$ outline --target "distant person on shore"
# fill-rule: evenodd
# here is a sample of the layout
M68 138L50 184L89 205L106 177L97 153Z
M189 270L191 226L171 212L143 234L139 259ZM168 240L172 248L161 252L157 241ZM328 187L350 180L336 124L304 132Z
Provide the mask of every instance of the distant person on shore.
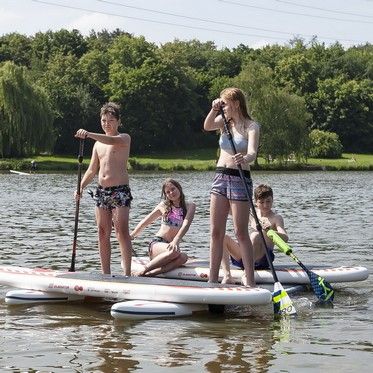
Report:
M273 251L274 245L272 241L268 238L265 232L269 229L276 231L279 236L286 242L288 241L288 235L285 228L283 217L272 210L273 204L273 191L271 187L261 183L254 191L254 197L258 219L262 227L266 245L269 250L269 255L272 262L274 261L274 255ZM227 234L224 239L224 248L223 269L224 275L222 283L232 283L233 281L230 271L229 257L234 265L244 270L244 267L238 242ZM256 223L254 218L251 214L250 219L250 225L251 231L250 238L253 246L254 252L255 269L270 269L266 254L266 250L260 233L257 229Z
M30 173L34 173L36 172L37 164L35 160L32 160L30 163Z
M184 264L188 260L188 255L180 251L180 243L182 239L187 232L193 220L196 207L193 202L186 202L185 197L181 186L176 180L168 178L164 182L162 188L161 195L162 201L146 216L137 225L130 235L132 239L138 237L141 232L145 228L157 220L161 219L161 226L149 245L149 253L150 261L141 272L137 273L138 276L152 276L172 270Z
M81 128L76 132L75 137L82 139L90 138L95 141L89 166L82 179L80 189L75 194L76 198L80 198L85 188L94 178L98 173L98 185L94 192L89 191L96 204L96 221L98 230L99 248L102 273L111 274L111 249L110 238L113 224L119 243L125 275L131 275L132 243L129 234L129 210L132 199L127 169L127 165L130 149L131 139L129 135L124 133L119 133L118 128L121 124L120 119L120 108L116 103L110 102L102 106L100 114L102 128L105 134L93 133Z
M226 88L221 93L219 98L213 100L211 109L204 122L204 129L208 131L220 130L220 137L219 141L220 151L215 177L211 188L210 211L210 269L209 282L218 282L219 270L222 260L227 219L229 211L231 211L235 233L238 240L239 250L245 269L242 283L246 286L255 286L254 273L254 261L253 250L248 231L248 225L250 206L244 182L248 185L251 199L252 189L252 181L250 173L250 164L256 160L259 141L259 125L253 121L248 112L244 94L239 88ZM224 121L220 111L222 109L229 124L229 128L233 138L237 153L234 154L227 134L224 130ZM242 168L245 181L242 180L238 169L239 164Z

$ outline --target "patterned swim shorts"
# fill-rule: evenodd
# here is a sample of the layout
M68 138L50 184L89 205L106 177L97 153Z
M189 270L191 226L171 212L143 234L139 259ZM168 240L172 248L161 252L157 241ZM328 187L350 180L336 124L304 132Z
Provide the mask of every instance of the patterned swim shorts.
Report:
M129 185L123 185L115 186L104 188L99 185L94 192L90 190L88 192L91 196L95 202L96 206L102 208L106 209L111 210L118 207L130 207L131 203L133 199Z
M238 169L234 169L221 167L217 167L215 177L212 184L211 193L224 196L229 200L240 201L248 201L246 189L240 176ZM250 171L244 170L243 172L246 184L247 184L249 191L250 199L252 196L253 186Z

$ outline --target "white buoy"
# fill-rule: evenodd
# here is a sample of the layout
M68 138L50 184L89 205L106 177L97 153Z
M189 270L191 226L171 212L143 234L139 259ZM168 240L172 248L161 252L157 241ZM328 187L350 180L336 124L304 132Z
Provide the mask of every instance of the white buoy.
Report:
M5 298L5 303L12 305L28 304L37 303L49 303L60 302L75 301L84 299L84 296L67 294L52 292L37 291L33 290L19 289L21 290L12 290L7 292Z
M204 311L208 311L208 306L201 304L190 304L174 303L151 301L134 300L130 301L127 301L116 303L111 307L111 315L117 319L141 319L164 318L173 317L188 316L195 312Z

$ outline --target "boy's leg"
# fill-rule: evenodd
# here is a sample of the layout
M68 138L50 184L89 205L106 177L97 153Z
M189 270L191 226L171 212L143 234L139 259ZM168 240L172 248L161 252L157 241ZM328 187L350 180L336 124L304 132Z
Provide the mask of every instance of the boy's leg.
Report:
M265 248L263 242L263 240L259 232L256 231L251 233L250 238L253 246L254 252L254 261L256 261L260 259L265 255L266 255Z
M101 264L102 273L107 274L111 273L110 265L111 255L111 251L110 238L112 227L112 213L107 209L96 207L96 219L98 231L99 245L99 249Z
M122 261L122 265L126 276L130 276L131 274L132 247L132 243L129 234L129 207L122 206L117 208L113 209L113 221L117 239L119 243L120 247Z

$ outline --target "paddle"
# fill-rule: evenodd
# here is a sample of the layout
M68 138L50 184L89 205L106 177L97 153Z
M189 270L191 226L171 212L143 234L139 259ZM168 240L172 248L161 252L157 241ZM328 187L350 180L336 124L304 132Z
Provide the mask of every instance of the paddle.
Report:
M267 260L273 275L274 282L274 290L272 296L273 303L274 309L274 313L278 315L291 315L296 314L296 311L289 296L279 281L269 254L269 250L267 246L260 222L259 221L256 211L251 198L249 189L244 177L244 173L240 164L237 165L240 177L244 185L246 193L250 206L252 212L256 223L256 227L263 241L266 253ZM236 148L229 128L229 124L226 118L222 107L220 107L220 113L223 119L224 125L224 130L228 138L232 149L234 153L237 154Z
M71 266L70 264L69 272L75 272L75 266L76 250L77 244L78 222L79 216L80 200L80 196L82 169L83 156L84 146L84 139L80 139L79 145L78 164L78 170L77 193L79 194L79 198L76 199L75 216L74 235L72 251Z
M317 297L321 303L332 302L334 298L334 291L332 287L326 280L310 270L292 253L292 250L288 244L274 231L271 229L267 231L267 235L278 247L283 253L291 257L294 261L298 263L307 274L310 280L311 286L315 293Z

